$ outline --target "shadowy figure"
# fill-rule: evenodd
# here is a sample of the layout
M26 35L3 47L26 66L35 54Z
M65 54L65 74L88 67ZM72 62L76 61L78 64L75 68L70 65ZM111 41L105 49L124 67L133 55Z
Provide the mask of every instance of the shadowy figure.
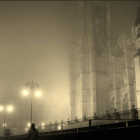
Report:
M31 140L38 140L39 136L39 132L38 131L35 127L35 124L33 123L32 122L31 127L28 133L28 138Z

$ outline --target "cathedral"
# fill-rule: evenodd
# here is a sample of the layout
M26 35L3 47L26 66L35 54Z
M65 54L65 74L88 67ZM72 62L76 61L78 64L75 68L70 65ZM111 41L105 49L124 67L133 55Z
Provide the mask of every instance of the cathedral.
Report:
M70 59L70 91L69 98L70 96L69 115L70 119L74 120L76 116L78 119L83 118L85 114L87 117L94 116L94 112L98 115L106 114L107 109L109 113L113 113L115 108L118 111L131 110L133 104L136 108L140 108L140 50L139 52L140 44L140 7L138 7L137 12L137 17L135 23L135 29L132 28L132 33L131 38L127 39L125 31L120 31L115 41L112 41L111 28L110 10L108 1L77 1L73 3L73 20L72 39Z

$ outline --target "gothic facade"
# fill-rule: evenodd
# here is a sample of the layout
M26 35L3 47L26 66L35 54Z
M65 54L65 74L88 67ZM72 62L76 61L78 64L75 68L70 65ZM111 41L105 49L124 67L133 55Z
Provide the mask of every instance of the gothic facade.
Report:
M110 113L117 109L117 111L130 110L132 106L139 107L138 102L140 102L138 99L138 94L140 97L140 89L137 93L138 88L140 88L140 79L136 78L136 74L140 78L139 56L134 57L136 53L136 49L140 47L139 39L137 35L140 31L140 29L138 29L140 21L140 8L138 8L137 15L136 26L134 31L132 27L132 35L130 39L127 39L125 32L121 31L115 41L112 41L111 32L111 23L110 14L109 3L104 1L77 1L73 3L73 29L71 50L70 59L70 95L69 93L70 100L69 113L71 121L76 118L83 118L85 114L87 117L94 116L94 112L98 115L105 114L107 109Z

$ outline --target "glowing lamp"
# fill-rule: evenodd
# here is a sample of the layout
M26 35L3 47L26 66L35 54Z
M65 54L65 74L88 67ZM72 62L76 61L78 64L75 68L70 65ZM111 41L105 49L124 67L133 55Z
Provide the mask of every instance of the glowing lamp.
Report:
M30 123L28 123L29 128L30 127Z
M36 94L37 97L39 97L43 94L39 91L37 91Z
M8 106L7 110L10 111L14 110L13 109L12 106Z
M1 107L0 105L0 111L4 110L3 109L2 105Z
M3 126L6 126L6 124L3 124Z
M24 90L23 93L24 96L28 95L28 91L26 90Z
M59 131L61 128L59 125L58 127Z
M43 123L40 125L44 126L46 124Z

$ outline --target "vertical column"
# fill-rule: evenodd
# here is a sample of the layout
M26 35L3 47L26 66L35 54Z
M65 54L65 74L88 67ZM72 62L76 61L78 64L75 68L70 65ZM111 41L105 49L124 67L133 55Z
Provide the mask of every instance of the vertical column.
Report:
M109 1L106 1L106 10L107 8L106 13L107 11L106 18L106 34L108 38L111 38L111 25L110 12Z
M139 51L138 49L134 59L135 65L135 70L136 84L136 94L137 104L137 108L140 108L140 48Z
M82 95L83 105L82 107L84 111L83 112L82 117L86 114L87 116L91 116L90 109L91 111L90 106L90 100L93 100L90 97L90 91L91 93L90 89L89 84L91 80L89 79L90 77L89 75L91 71L89 70L89 66L93 64L89 62L90 53L92 53L92 49L90 49L94 46L91 46L91 40L93 33L92 27L93 25L92 19L93 21L93 15L92 11L93 5L92 7L93 2L91 1L85 1L84 7L83 20L84 18L83 23L83 36L82 53L83 51L82 56L83 60L82 58L83 72L82 71L83 82L83 88L82 92L83 91Z
M76 78L75 80L76 71L76 65L75 50L75 45L73 42L71 46L70 62L69 67L70 73L69 77L70 75L70 89L69 100L70 98L69 103L69 115L70 119L74 119L75 115L75 96L76 88L75 90L76 86L75 88L76 84Z
M89 81L89 93L90 109L89 116L93 116L95 112L96 113L97 112L96 107L97 109L96 102L96 78L95 63L95 52L93 48L94 44L94 39L92 38L90 38L90 44L91 44L89 48L89 79L88 77Z
M135 71L136 83L136 94L137 104L137 108L140 108L140 5L137 10L137 17L135 22L135 26L136 40L136 47L137 51L134 58L135 67ZM140 116L138 116L139 117L140 119Z
M134 63L134 52L129 50L124 50L125 54L125 60L126 74L127 83L128 95L128 106L129 108L128 109L130 110L133 104L134 105L135 104L134 91L132 85L134 77L135 79L135 74L134 67L132 67Z
M89 116L89 98L88 81L88 67L89 63L88 59L89 55L89 40L90 24L90 3L92 2L88 1L85 1L83 7L83 29L82 40L81 57L81 66L82 70L81 70L82 86L81 88L82 92L81 90L82 96L81 95L82 99L82 117L83 119L84 115Z
M120 110L120 90L119 86L120 78L121 74L120 76L120 71L121 57L114 57L113 55L112 59L113 67L113 86L114 90L115 100L114 105L116 106L114 106L119 112Z
M72 7L73 20L72 21L73 25L72 34L72 42L71 47L70 62L69 68L70 70L70 89L69 100L70 98L69 104L70 102L69 107L69 116L71 120L73 120L75 116L75 101L76 85L76 78L75 80L76 76L75 78L76 72L76 59L75 55L76 45L76 40L78 32L77 29L77 2L73 2Z

